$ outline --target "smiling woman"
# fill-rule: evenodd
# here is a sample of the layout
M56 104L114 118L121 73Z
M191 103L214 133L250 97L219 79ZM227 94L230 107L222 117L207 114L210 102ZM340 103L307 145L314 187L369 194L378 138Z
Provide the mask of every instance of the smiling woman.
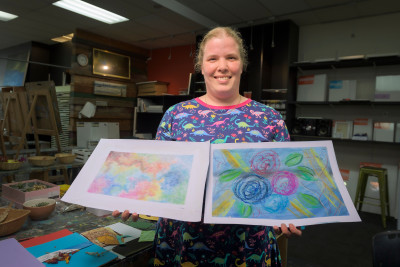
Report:
M238 32L231 28L225 27L217 27L206 34L200 44L196 62L196 69L203 74L206 87L206 94L200 97L179 103L169 108L165 113L158 129L156 139L173 141L222 143L249 142L290 141L290 137L280 114L275 110L256 101L244 97L239 94L239 86L242 72L247 66L247 55L244 49L242 40ZM262 266L281 266L281 259L274 233L283 233L288 236L292 234L301 235L301 231L292 224L288 227L283 224L275 227L232 224L206 224L202 222L189 222L164 218L160 218L157 225L157 232L155 236L156 261L163 262L165 266L208 266L212 263L227 266L241 265ZM234 188L217 205L216 212L222 215L228 212L230 208L234 210L240 210L243 215L250 215L252 211L247 203L257 202L273 193L271 183L266 181L256 174L247 176L235 169L221 173L221 180L228 181L242 177L242 183L234 183ZM237 168L241 163L232 157L227 157ZM122 214L123 220L127 220L131 215L127 209ZM236 197L245 199L245 205L240 205L240 201L235 201ZM132 219L137 221L138 215L133 212ZM113 215L118 216L121 212L115 211ZM252 193L254 198L249 197Z

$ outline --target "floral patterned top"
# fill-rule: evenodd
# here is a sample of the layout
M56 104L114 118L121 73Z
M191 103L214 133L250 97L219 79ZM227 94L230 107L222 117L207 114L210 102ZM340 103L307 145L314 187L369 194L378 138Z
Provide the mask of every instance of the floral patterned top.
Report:
M155 240L155 253L154 266L165 266L281 266L281 259L272 227L263 226L212 224L205 224L201 222L189 222L160 218L157 224ZM285 124L280 114L272 108L250 99L238 105L222 107L210 106L198 98L179 103L169 108L164 115L157 131L156 140L167 140L197 142L209 141L213 143L253 142L289 141L290 137Z

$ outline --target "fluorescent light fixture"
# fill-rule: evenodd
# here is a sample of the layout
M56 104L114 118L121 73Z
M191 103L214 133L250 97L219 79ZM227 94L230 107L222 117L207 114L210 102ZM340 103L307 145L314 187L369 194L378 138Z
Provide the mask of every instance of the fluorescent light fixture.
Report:
M11 14L6 12L0 11L0 21L8 21L16 18L19 16Z
M64 43L62 42L67 42L72 40L74 34L72 32L71 34L65 35L58 37L53 38L50 40L57 42Z
M156 3L169 9L174 12L179 14L195 22L208 28L212 28L218 25L219 24L206 17L191 9L186 6L175 0L154 0L152 1Z
M126 18L119 15L98 7L85 2L80 0L61 0L52 4L54 5L71 11L100 21L109 24L113 24L130 20Z

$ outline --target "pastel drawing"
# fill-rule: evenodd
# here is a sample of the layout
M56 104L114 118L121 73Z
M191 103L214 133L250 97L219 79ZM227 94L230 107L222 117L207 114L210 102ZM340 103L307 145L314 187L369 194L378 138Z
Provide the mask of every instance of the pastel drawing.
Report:
M158 154L136 153L121 152L111 151L89 187L88 192L91 193L107 195L138 200L158 202L174 204L184 204L185 202L193 159L193 155L174 155Z
M345 216L349 214L333 176L326 147L308 147L295 148L289 147L272 149L260 148L238 149L215 149L212 158L213 170L212 217L221 217L275 219L298 219L335 216Z

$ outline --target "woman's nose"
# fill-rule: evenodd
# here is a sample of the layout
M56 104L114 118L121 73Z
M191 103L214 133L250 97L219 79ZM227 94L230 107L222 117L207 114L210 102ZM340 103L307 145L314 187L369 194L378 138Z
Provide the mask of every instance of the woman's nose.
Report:
M227 61L224 59L220 59L218 62L218 69L219 71L223 71L227 70L228 66L227 68Z

